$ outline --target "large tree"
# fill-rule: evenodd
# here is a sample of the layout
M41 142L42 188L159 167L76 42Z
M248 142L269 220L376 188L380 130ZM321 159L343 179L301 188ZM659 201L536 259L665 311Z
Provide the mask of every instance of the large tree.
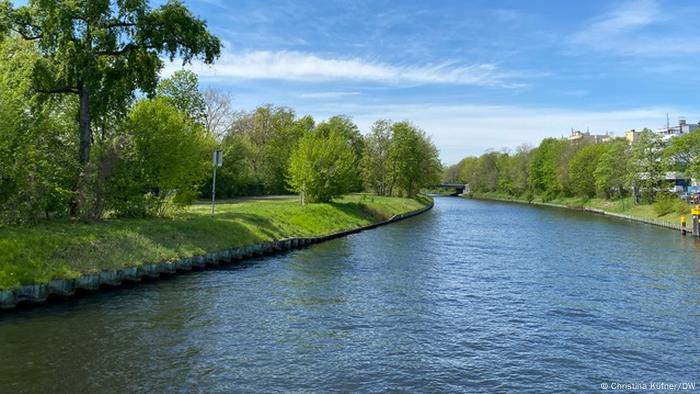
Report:
M38 54L31 44L17 39L9 38L0 40L0 222L21 222L35 220L41 212L47 216L64 212L71 198L70 189L76 165L72 152L77 151L77 142L73 138L76 132L72 119L75 101L63 98L48 103L37 101L32 88L32 68Z
M671 139L669 145L664 149L663 156L669 169L684 172L688 178L700 178L700 131L697 130L690 133L681 135Z
M411 197L415 196L421 188L430 186L439 182L442 169L437 149L425 132L405 121L392 124L392 140L388 154L390 187L389 185L390 194L398 192Z
M329 134L334 131L345 137L347 145L352 149L355 154L356 160L355 166L356 170L353 178L351 191L357 192L363 190L363 182L360 170L364 147L364 140L359 130L358 126L354 123L350 117L343 115L336 115L317 125L316 130L322 134Z
M7 0L0 0L0 24L26 40L35 42L41 54L34 68L34 87L39 92L49 94L70 94L79 96L79 164L83 172L90 159L93 119L112 111L125 111L136 90L152 93L156 87L159 73L163 66L162 55L168 56L172 60L179 58L185 63L199 57L206 63L212 63L220 53L220 40L208 32L206 22L194 16L180 1L172 0L155 9L150 8L146 0L30 0L26 6L12 8Z
M599 194L603 195L607 198L611 198L617 196L622 197L629 178L629 161L630 147L625 139L620 139L604 144L606 149L600 157L596 168L594 174L597 190Z
M653 202L656 196L656 189L663 179L663 173L662 152L664 144L660 135L646 128L640 133L638 141L632 144L630 162L630 175L635 186L641 193L642 198L646 202Z
M391 141L391 129L392 125L391 121L385 120L379 120L375 122L369 135L365 137L362 159L362 166L363 176L366 187L379 195L387 195L389 191L388 166L388 154Z
M595 173L602 155L606 152L607 148L606 144L594 144L585 146L578 151L568 163L569 171L568 171L570 190L576 195L591 198L595 196L597 191Z
M540 193L544 194L546 199L552 199L560 195L563 191L563 187L560 182L560 173L559 169L560 159L568 141L552 138L545 138L538 147L533 151L532 158L530 162L529 181L532 191L536 194Z
M346 137L339 130L333 130L326 132L315 130L302 137L291 156L289 168L289 186L291 190L299 193L310 202L329 202L333 199L351 191L357 169L356 165L357 159L355 153L347 143Z
M175 108L189 116L194 121L202 124L206 124L206 104L204 96L199 89L199 82L197 74L189 70L177 70L172 76L163 80L158 84L156 92L157 96L166 98Z

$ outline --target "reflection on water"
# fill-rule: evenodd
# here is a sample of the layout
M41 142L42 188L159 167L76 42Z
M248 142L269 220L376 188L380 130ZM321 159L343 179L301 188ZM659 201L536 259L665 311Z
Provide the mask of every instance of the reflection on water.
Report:
M0 392L84 392L379 391L396 390L427 392L466 391L593 391L605 382L700 382L700 306L700 243L667 230L570 211L439 197L435 209L419 217L302 250L213 271L200 272L35 309L0 316Z

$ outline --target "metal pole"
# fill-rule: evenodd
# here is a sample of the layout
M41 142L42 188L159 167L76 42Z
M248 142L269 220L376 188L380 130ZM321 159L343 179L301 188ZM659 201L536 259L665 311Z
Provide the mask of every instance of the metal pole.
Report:
M212 194L212 198L211 215L214 215L215 211L215 202L216 182L217 166L215 163L213 171Z

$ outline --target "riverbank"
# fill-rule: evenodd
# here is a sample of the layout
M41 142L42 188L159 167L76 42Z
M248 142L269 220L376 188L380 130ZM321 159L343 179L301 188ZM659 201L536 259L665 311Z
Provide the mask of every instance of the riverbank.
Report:
M690 230L690 216L686 214L680 214L673 212L659 216L652 205L648 204L635 204L631 198L619 199L620 200L590 199L585 199L573 197L565 198L560 198L544 201L540 198L536 198L531 201L521 198L517 198L504 193L492 192L487 193L474 193L470 194L469 198L511 202L554 207L584 211L649 224L681 231L680 220L681 216L685 217Z
M302 207L296 199L255 201L245 201L218 205L216 214L212 217L207 206L194 206L170 219L117 219L94 223L79 223L63 221L50 221L31 226L0 226L0 306L10 307L19 300L38 301L50 294L70 295L77 288L97 288L103 284L119 284L123 280L138 280L142 276L156 276L162 272L173 272L255 254L296 247L395 220L430 208L433 201L427 198L411 199L365 195L350 195L330 204L308 204Z

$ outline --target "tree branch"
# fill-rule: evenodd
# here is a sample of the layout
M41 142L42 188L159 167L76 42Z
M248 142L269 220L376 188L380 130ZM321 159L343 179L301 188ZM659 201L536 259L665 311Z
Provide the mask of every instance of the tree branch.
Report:
M95 54L99 56L118 56L126 53L131 51L139 49L139 46L132 43L133 44L128 44L123 47L123 48L111 51L106 50L96 51ZM151 49L151 47L149 46L140 46L143 48L147 49Z
M116 22L106 25L106 28L110 29L112 28L131 27L137 26L136 25L136 23L128 22Z
M46 89L37 89L37 92L41 93L50 94L68 93L69 94L79 94L79 92L78 88L74 87L60 87L62 88Z
M27 33L22 30L16 29L12 29L13 31L17 33L25 40L29 41L41 39L43 36L43 34L33 35L27 35Z

